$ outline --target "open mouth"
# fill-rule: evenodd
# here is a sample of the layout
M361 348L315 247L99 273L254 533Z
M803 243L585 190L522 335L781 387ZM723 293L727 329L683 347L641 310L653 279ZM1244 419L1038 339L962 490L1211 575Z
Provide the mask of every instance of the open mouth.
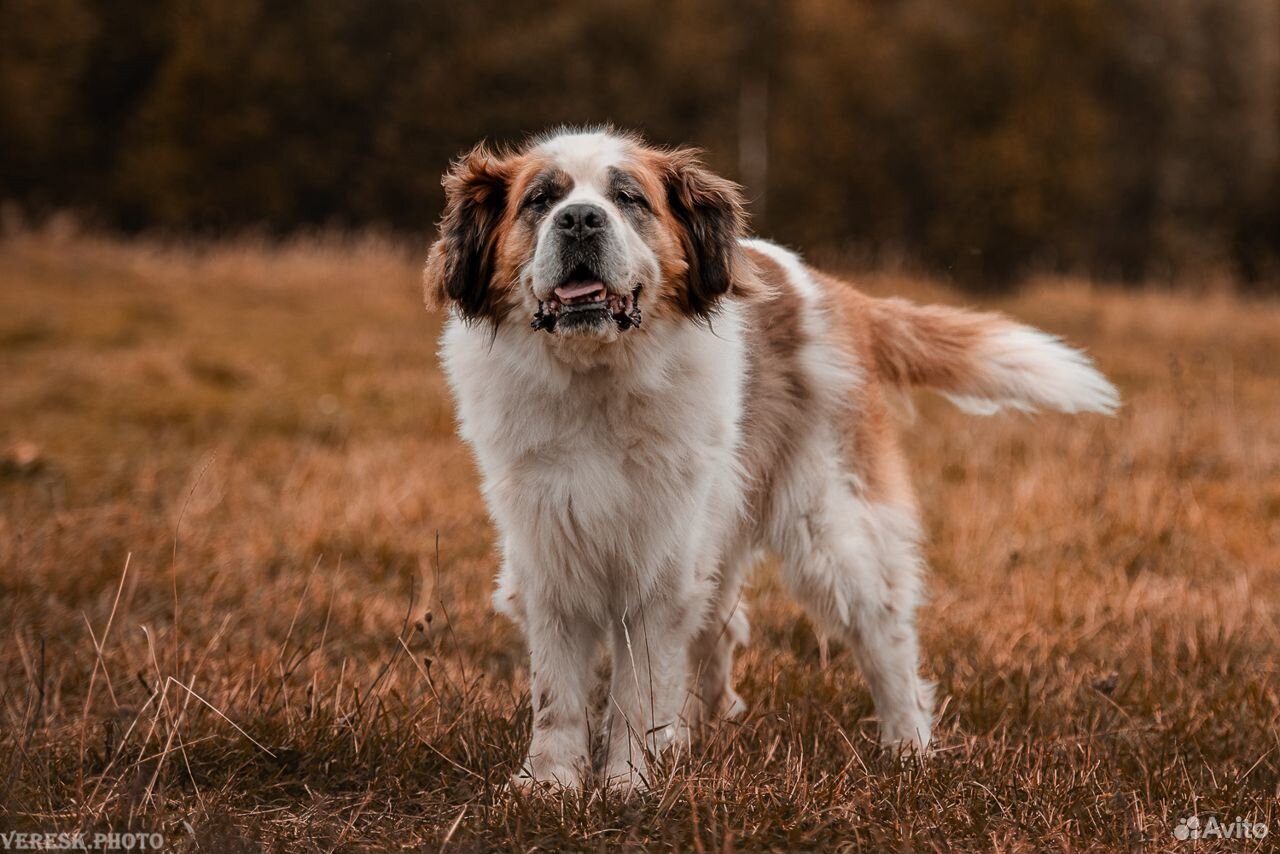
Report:
M563 283L557 286L549 299L540 302L532 323L533 328L552 332L558 327L562 329L601 325L611 319L620 331L640 326L641 317L637 302L639 287L634 288L630 294L620 295L609 291L603 281L590 268L580 265L572 270Z

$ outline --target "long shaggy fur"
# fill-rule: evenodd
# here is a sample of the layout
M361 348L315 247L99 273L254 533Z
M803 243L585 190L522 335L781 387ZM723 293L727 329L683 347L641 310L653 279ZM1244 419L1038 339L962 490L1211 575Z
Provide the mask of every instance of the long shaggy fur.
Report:
M742 584L762 549L779 554L786 585L824 631L846 640L868 680L886 745L926 749L932 726L932 688L920 677L915 615L923 580L919 521L885 393L894 388L931 386L967 408L986 412L1001 408L1112 412L1119 397L1084 355L1051 336L999 316L869 298L775 244L747 238L739 188L709 172L691 150L661 150L611 132L565 132L539 138L518 152L499 156L480 148L456 163L445 179L448 206L425 270L428 304L451 306L440 353L457 402L459 429L474 451L503 552L494 605L522 626L528 639L534 716L529 753L516 782L580 786L595 772L609 783L643 787L652 751L683 742L700 722L744 708L732 685L732 652L749 638ZM532 328L528 319L594 288L610 305L633 296L640 327L605 322ZM596 658L603 646L613 657L604 721L589 720ZM590 245L562 214L573 206L595 211ZM606 745L593 765L588 734L603 727Z

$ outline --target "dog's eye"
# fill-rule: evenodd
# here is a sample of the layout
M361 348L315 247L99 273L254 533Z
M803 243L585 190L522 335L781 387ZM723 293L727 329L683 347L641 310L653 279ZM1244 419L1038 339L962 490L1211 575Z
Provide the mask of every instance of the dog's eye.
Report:
M643 208L647 208L647 200L637 192L625 189L618 189L615 194L615 198L620 205L638 207Z
M545 187L541 187L534 190L525 197L524 207L537 210L545 209L551 202L551 194Z

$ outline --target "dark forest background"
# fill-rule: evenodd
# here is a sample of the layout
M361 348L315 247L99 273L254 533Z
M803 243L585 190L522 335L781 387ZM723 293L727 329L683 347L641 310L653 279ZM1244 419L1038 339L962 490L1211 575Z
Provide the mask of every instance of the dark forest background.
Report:
M613 122L659 142L701 144L713 166L747 185L757 231L803 247L902 258L970 282L996 286L1029 271L1069 271L1123 279L1177 278L1224 271L1270 291L1280 286L1280 0L575 0L561 3L415 0L216 0L0 0L0 199L30 219L69 209L102 228L212 234L244 229L371 225L425 234L440 211L439 177L448 160L481 138L504 143L559 123Z

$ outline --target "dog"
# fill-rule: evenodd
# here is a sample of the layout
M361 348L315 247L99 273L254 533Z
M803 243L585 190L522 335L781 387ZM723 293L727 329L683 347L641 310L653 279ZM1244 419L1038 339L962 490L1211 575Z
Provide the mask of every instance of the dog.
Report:
M459 432L474 452L502 554L493 605L520 625L528 641L533 719L530 746L514 782L579 788L591 782L644 788L651 758L713 718L735 716L745 708L731 681L733 651L748 640L743 583L762 549L779 556L783 581L820 630L848 644L869 685L884 745L927 751L933 722L933 688L921 678L915 614L922 590L921 525L887 396L899 389L928 386L973 413L988 414L1002 409L1113 413L1119 394L1080 350L1003 316L868 297L781 246L748 236L742 189L704 167L697 150L661 148L612 129L560 129L503 152L480 145L455 161L443 179L447 204L423 274L428 308L448 310L439 353L456 403ZM601 647L613 662L602 720L596 725L591 701ZM605 743L593 751L593 730Z

